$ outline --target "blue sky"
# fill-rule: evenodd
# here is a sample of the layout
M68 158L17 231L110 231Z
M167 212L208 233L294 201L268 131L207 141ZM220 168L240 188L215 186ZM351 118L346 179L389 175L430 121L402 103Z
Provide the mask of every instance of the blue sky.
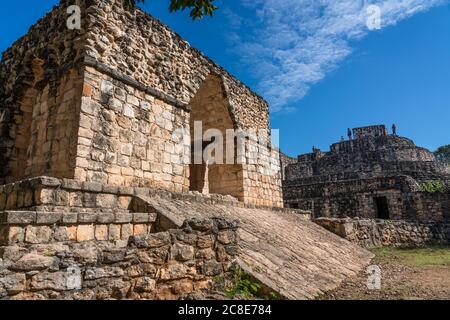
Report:
M450 6L448 0L373 0L366 3L380 5L382 30L369 31L366 26L367 12L362 0L324 0L320 2L313 0L216 0L220 9L213 18L192 22L186 13L169 14L167 10L168 0L149 0L143 8L163 21L193 45L205 53L268 100L271 105L271 123L273 128L280 129L282 150L291 155L309 152L313 145L327 151L330 144L339 140L347 128L383 123L390 127L395 121L400 135L412 138L417 144L433 150L439 146L450 143ZM0 50L4 51L9 46L58 1L21 0L17 1L1 1L0 6Z

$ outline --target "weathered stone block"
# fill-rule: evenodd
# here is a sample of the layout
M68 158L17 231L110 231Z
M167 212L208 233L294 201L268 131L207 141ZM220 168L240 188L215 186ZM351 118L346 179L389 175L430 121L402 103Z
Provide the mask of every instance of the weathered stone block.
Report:
M11 210L20 209L18 208L17 207L17 193L15 190L7 195L6 208L7 210Z
M195 276L197 274L196 269L194 266L188 266L179 262L170 262L166 267L161 269L160 274L160 279L165 281L172 280L181 279Z
M214 224L212 220L208 219L204 219L192 218L194 219L187 220L185 223L194 230L204 232L210 230L211 230L214 228Z
M210 248L206 248L208 249L202 249L197 251L195 255L195 258L201 260L212 260L216 258L216 252Z
M146 235L148 232L148 226L145 224L137 224L135 225L134 226L133 235L136 236L142 235Z
M150 293L155 291L156 287L156 282L155 280L148 277L144 277L136 280L135 285L135 291L138 292L146 292Z
M123 240L127 240L131 237L133 236L134 230L133 225L131 224L123 224L121 228L121 239Z
M39 178L35 178L30 181L32 187L37 186L41 186L55 188L61 186L61 180L58 179L53 177L37 177Z
M80 192L70 192L69 197L69 205L72 207L82 207L83 205L83 194Z
M95 208L96 204L96 198L97 194L91 193L84 193L83 196L83 207L91 208Z
M78 223L88 224L91 223L95 223L98 219L98 213L90 212L80 212L78 215Z
M50 242L50 241L52 237L52 230L50 227L46 226L27 226L25 232L25 242L33 244L39 244L46 243Z
M171 247L171 258L175 260L183 262L186 261L194 259L195 250L193 246L185 245L178 243L177 243Z
M232 257L236 257L239 253L239 246L235 245L229 245L225 247L225 250L228 255Z
M120 187L119 190L119 194L123 196L134 196L134 188L132 187Z
M83 188L81 188L85 191L91 192L95 192L100 193L102 190L102 185L101 183L93 182L83 182Z
M227 245L235 242L236 240L236 234L234 231L228 230L224 230L226 231L220 231L217 236L217 240L221 243Z
M62 242L71 240L70 237L70 235L67 229L67 227L56 227L54 230L53 235L53 239L56 241Z
M10 224L23 225L32 224L36 222L36 212L30 211L6 211L4 212L0 212L0 224Z
M216 251L216 258L218 262L225 262L229 260L229 256L226 251L225 247L222 245L218 245Z
M101 86L100 88L102 93L108 95L113 95L114 93L114 86L110 81L104 80L101 82Z
M122 268L116 267L104 267L102 268L91 268L86 270L85 276L85 280L96 280L104 278L108 278L121 277L125 274Z
M127 250L125 249L111 249L103 251L102 262L105 264L112 264L124 261L126 258Z
M64 190L54 190L53 195L54 193L54 205L61 206L69 206L70 204L70 194L68 191Z
M115 213L115 223L128 223L132 222L133 216L133 214L131 213Z
M77 229L77 242L81 242L94 240L95 236L95 234L94 225L79 225Z
M25 291L26 287L26 278L25 274L20 273L16 273L14 274L9 275L1 277L0 278L0 288L3 287L6 292L11 295L14 295L22 292Z
M106 225L97 225L95 228L95 239L99 241L107 241L108 239L108 226Z
M43 204L43 205L50 204L54 204L55 202L55 190L51 189L43 189L41 188L35 191L35 197L36 203L40 205Z
M5 193L1 192L0 193L0 211L2 211L6 209L6 201L7 197Z
M90 97L82 97L81 110L84 113L88 115L95 116L98 111L98 104L92 101Z
M125 196L121 196L119 197L118 198L118 208L123 209L130 209L130 206L132 199L133 198Z
M70 241L76 241L77 237L77 230L78 230L77 226L69 226L71 227L66 227L66 230Z
M62 216L61 220L63 224L76 224L78 220L78 213L72 212L64 212L62 215Z
M37 220L37 224L48 225L56 224L62 220L62 213L52 212L37 212L36 217L37 215L36 222Z
M223 267L221 263L218 263L214 261L207 261L209 262L205 262L202 268L202 274L206 275L207 276L216 276L222 273L223 271Z
M133 222L136 223L145 223L149 222L149 214L147 213L133 213Z
M167 245L169 245L171 242L170 234L167 232L162 232L160 233L147 235L145 236L138 236L134 237L131 239L131 243L135 245L139 248L156 248L161 247Z
M67 179L63 179L62 182L61 187L65 189L73 190L74 191L78 191L82 190L82 182L75 180Z
M40 270L44 270L52 266L56 261L54 257L49 257L34 253L29 253L20 258L11 268L13 270L26 272Z
M117 194L119 192L119 188L118 186L110 185L103 185L102 191L103 193L112 194Z
M69 274L66 272L62 271L60 272L53 272L55 273L45 272L34 275L31 279L30 286L31 290L46 290L63 291L68 290L67 282Z
M9 226L6 225L2 226L0 224L0 245L4 245L6 246L18 244L23 242L24 240L24 235L25 233L23 228L21 227Z
M119 225L110 225L109 228L109 240L111 241L120 240L121 238L121 226Z
M98 194L96 198L96 206L100 208L115 208L117 205L117 198L115 195L109 194Z
M213 246L214 242L214 237L211 235L199 235L198 238L197 243L197 247L201 249L207 248L211 248Z
M97 222L103 224L107 224L114 223L115 219L115 214L113 213L98 213L97 216Z
M188 279L185 279L175 282L172 289L174 293L181 296L192 292L194 289L194 285L192 280Z

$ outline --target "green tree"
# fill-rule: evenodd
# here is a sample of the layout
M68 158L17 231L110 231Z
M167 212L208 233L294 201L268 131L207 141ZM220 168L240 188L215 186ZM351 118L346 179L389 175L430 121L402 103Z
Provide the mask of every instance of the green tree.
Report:
M439 148L434 153L436 156L438 160L449 163L450 165L450 145L446 145Z
M191 18L195 20L203 18L205 16L212 16L217 9L217 8L214 4L214 0L170 0L170 4L169 9L171 13L176 11L189 9ZM145 0L124 0L124 4L129 7L135 7L139 3L145 3Z

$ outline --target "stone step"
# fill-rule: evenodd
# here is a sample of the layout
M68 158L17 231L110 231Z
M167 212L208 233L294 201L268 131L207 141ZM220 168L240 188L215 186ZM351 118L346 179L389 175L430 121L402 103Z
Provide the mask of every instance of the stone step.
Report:
M137 235L148 234L154 232L157 219L157 214L140 212L136 213L128 212L105 213L101 212L50 212L28 211L4 211L0 213L0 245L41 244L70 241L81 242L94 240L101 241L114 241L121 240L127 242L130 236Z
M119 224L126 223L154 223L157 218L157 213L137 212L56 212L26 211L2 211L0 214L0 224L7 225L52 225L56 224L61 225L84 224L91 223L115 223Z

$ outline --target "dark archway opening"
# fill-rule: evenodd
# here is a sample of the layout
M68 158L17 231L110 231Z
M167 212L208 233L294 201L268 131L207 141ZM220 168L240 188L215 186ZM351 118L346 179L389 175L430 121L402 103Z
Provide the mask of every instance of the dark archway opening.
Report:
M377 212L377 218L380 219L386 219L384 220L390 219L389 208L388 201L386 197L377 197L376 196L375 201Z
M243 166L236 161L232 164L226 162L227 140L226 142L227 130L234 130L235 126L230 115L228 100L223 87L221 77L214 75L209 75L204 81L195 96L190 103L191 111L190 121L192 153L192 161L190 167L190 190L195 191L234 196L242 201L244 196L243 179ZM209 130L214 130L221 133L223 144L223 158L221 163L209 162L208 164L209 159L202 159L201 164L194 162L195 154L195 145L201 145L204 150L215 140L203 141L204 133ZM195 123L201 123L201 131L200 135L196 131ZM213 156L216 161L218 156L214 151ZM236 149L234 153L236 158Z

